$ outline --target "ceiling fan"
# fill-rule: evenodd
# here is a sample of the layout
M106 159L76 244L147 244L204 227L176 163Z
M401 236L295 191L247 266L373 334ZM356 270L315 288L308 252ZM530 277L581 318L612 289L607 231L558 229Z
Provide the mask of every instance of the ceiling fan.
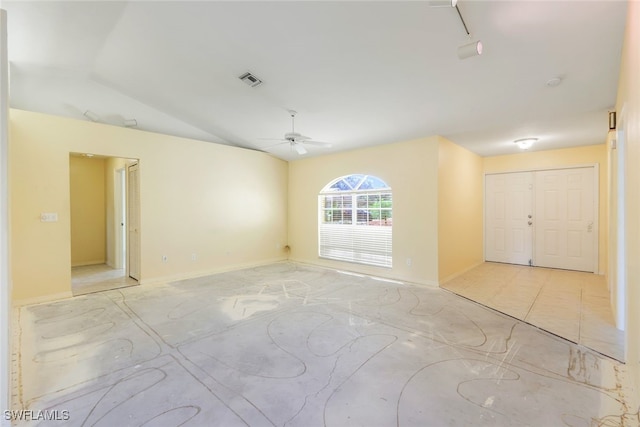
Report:
M296 151L299 155L303 155L308 152L305 145L326 148L330 148L333 144L326 142L316 141L295 131L294 123L297 112L293 110L289 110L292 122L291 132L285 133L284 137L279 139L266 139L269 140L281 141L281 143L275 145L290 144L291 149Z

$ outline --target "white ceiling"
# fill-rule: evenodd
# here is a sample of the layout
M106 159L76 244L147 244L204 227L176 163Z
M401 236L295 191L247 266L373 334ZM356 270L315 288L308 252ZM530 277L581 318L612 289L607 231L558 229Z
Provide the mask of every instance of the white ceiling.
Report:
M334 145L331 149L311 147L306 157L439 134L483 156L519 152L512 140L532 136L540 139L534 150L604 143L608 127L607 112L615 103L627 3L622 1L461 1L457 4L473 36L483 41L484 54L460 61L455 50L469 39L454 8L430 8L428 1L261 1L61 2L3 1L2 8L7 9L12 107L84 119L86 109L97 114L102 122L121 126L124 119L137 119L139 129L268 151L285 160L299 157L286 145L276 146L262 138L281 138L291 125L287 109L297 109L296 131ZM254 89L237 78L248 70L265 82ZM557 76L563 80L558 87L548 87L546 82Z

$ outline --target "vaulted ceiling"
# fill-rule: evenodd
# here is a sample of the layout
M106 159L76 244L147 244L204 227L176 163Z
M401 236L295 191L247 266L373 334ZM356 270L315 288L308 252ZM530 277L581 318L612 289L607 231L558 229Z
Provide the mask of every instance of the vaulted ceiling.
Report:
M126 119L136 119L138 129L267 151L286 160L300 157L288 144L275 145L267 138L280 138L292 129L288 109L297 110L296 131L318 140L333 143L331 148L308 147L311 156L439 134L483 156L519 152L513 140L526 137L540 138L531 151L603 143L608 129L607 112L615 103L627 3L622 1L460 1L457 5L473 39L482 39L484 54L461 60L455 51L469 39L455 8L433 8L428 1L196 1L64 2L3 1L2 6L8 13L11 107L87 120L86 111L100 122L121 126ZM249 70L264 83L253 88L237 78ZM560 85L547 84L551 79L560 79Z

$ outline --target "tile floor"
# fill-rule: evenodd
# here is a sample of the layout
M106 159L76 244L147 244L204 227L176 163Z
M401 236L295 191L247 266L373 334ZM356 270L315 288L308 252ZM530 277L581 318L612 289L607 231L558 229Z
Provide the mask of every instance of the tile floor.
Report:
M135 280L126 276L126 271L123 269L115 269L105 264L99 264L97 265L90 265L86 266L72 267L72 293L74 296L131 286L135 286L139 283Z
M58 411L69 416L67 422L44 421L37 425L94 426L368 426L549 426L638 425L638 393L630 388L626 365L441 289L397 283L287 262L162 285L130 287L20 308L15 314L19 332L14 358L19 376L16 387L15 409Z
M446 283L442 287L460 295L536 326L574 342L585 346L621 361L624 357L624 333L616 329L610 305L609 295L604 277L589 273L495 263L485 263Z

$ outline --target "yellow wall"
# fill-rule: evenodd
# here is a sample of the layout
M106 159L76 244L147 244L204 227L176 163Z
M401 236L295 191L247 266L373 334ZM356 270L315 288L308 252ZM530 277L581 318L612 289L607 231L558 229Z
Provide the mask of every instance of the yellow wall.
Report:
M640 261L640 201L638 190L640 183L640 84L638 77L640 73L640 2L629 1L628 9L616 108L625 137L624 142L625 180L626 254L624 258L612 247L612 261L620 258L625 265L627 294L626 321L626 353L627 365L636 382L636 394L640 387ZM612 216L613 228L617 228L616 218ZM617 170L611 172L615 177ZM611 211L616 210L615 205ZM614 162L613 167L618 167Z
M73 156L69 156L70 183L70 211L71 243L71 266L79 266L105 263L106 258L106 248L105 195L105 159Z
M287 163L260 152L129 129L11 109L10 126L10 190L13 296L14 302L21 303L70 295L70 269L71 265L69 159L69 153L92 153L107 156L140 159L141 259L141 283L148 283L207 274L228 269L286 259L286 253L281 247L287 240ZM58 212L59 222L40 223L40 212ZM168 256L168 262L162 263L162 255Z
M510 155L497 156L484 158L484 173L491 173L542 169L551 168L560 168L578 165L585 165L597 163L599 168L599 269L601 274L607 273L608 223L608 211L607 207L608 193L607 179L608 175L608 165L606 144L554 150L526 152Z
M292 260L424 284L436 284L438 280L437 227L437 198L438 150L439 136L412 141L392 144L317 157L297 160L289 163L289 242ZM393 194L393 267L389 269L322 259L318 258L318 193L329 183L339 177L357 173L375 175L391 186ZM411 259L411 265L407 265L407 259Z
M463 272L481 263L483 259L483 158L441 137L439 147L438 190L438 267L439 283L443 283L454 276Z

